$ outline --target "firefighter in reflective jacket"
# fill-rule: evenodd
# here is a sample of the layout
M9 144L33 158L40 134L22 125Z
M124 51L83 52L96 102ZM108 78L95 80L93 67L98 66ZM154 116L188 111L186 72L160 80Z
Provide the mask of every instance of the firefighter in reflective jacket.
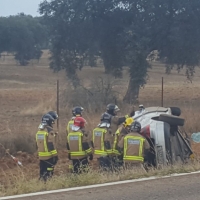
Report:
M74 121L75 117L82 116L82 113L84 109L85 108L78 106L74 107L72 110L72 114L73 116L69 122L68 122L66 130L66 134L69 135L67 134L73 130L71 128L74 123Z
M57 132L56 134L53 130L54 118L49 114L47 114L42 117L42 121L38 128L38 132L36 134L36 141L38 150L38 154L40 162L40 180L41 178L45 181L50 177L53 175L54 169L55 166L58 160L58 157L56 147L56 142Z
M119 125L120 125L125 122L125 120L129 117L135 116L133 115L135 114L134 107L131 108L131 112L123 117L121 117L117 116L117 114L120 110L118 106L114 104L108 104L107 107L107 111L103 114L101 118L101 122L106 122L110 123L110 127L109 128L111 133L114 134L117 130Z
M83 110L85 109L80 106L77 106L72 109L72 113L73 117L71 119L68 123L66 129L66 135L68 138L68 135L71 131L72 133L72 125L73 127L75 117L82 116L82 114ZM73 170L73 165L71 161L70 160L66 161L69 163L68 166L69 172L72 172Z
M69 133L67 139L67 148L69 152L69 159L72 160L73 166L73 172L75 173L79 173L82 171L80 170L85 170L89 163L87 158L88 158L89 155L89 160L93 160L92 149L92 145L88 138L87 134L84 128L85 128L85 126L86 120L82 117L77 117L74 119L74 123L72 127L72 132Z
M130 118L127 118L123 124L123 126L119 127L114 136L113 153L113 160L115 167L118 167L122 165L123 163L123 158L118 150L117 145L120 140L126 135L130 132L130 128L131 124L135 121L134 120L132 117L128 117Z
M113 154L114 136L118 128L118 126L125 122L126 118L134 116L135 111L134 110L134 106L131 110L130 114L123 117L118 117L117 114L119 111L120 110L117 105L113 104L108 104L107 106L107 110L101 117L101 121L99 125L99 128L103 128L107 130L106 131L104 141L105 148L110 161L109 163L111 163L112 158ZM105 159L104 160L105 162Z
M150 149L150 146L147 140L142 136L139 133L141 129L141 124L138 122L136 121L132 123L129 133L120 140L118 144L118 149L123 155L123 162L124 160L125 167L132 166L142 166L140 165L144 163L144 155L148 153Z
M107 147L107 145L105 141L105 136L108 130L106 126L110 124L104 123L102 123L98 125L98 127L93 130L93 137L94 155L95 157L98 161L99 167L104 170L109 170L111 166L111 162L108 156Z

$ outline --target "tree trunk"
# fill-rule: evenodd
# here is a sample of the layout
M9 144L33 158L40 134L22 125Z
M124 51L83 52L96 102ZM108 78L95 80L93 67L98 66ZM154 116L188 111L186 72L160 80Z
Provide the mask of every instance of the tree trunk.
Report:
M133 80L130 79L127 91L125 95L123 100L125 103L132 104L136 103L137 99L138 100L140 85Z

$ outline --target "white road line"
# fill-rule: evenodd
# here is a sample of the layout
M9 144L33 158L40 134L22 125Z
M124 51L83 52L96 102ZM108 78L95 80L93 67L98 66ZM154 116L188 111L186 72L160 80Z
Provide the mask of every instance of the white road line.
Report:
M66 192L72 191L79 190L89 189L102 187L109 186L124 184L138 182L144 181L148 181L158 179L168 178L172 177L187 176L185 175L199 174L200 172L200 171L196 171L196 172L187 173L173 174L165 176L160 176L162 177L157 176L147 177L149 178L144 178L129 180L113 182L100 184L90 185L86 186L76 187L64 189L55 190L39 192L26 194L12 196L2 197L1 196L0 200L4 200L20 198L26 197L30 197L42 195L53 194L57 193Z

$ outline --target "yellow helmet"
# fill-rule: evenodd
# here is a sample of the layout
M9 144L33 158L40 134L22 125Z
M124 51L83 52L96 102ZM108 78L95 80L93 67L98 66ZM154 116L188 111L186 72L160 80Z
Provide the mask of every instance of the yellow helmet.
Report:
M123 122L124 127L130 126L134 121L135 120L131 117L128 118L127 117L124 123Z

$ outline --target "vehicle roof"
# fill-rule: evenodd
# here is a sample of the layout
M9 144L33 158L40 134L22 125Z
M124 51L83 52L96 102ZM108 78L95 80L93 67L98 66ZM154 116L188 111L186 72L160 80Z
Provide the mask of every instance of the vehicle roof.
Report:
M149 107L145 108L145 111L146 113L155 111L156 112L165 112L169 109L168 108L162 107Z
M149 113L155 113L156 114L158 112L162 112L166 113L168 110L168 108L162 107L149 107L145 108L143 112L139 113L135 113L134 119L136 119Z

